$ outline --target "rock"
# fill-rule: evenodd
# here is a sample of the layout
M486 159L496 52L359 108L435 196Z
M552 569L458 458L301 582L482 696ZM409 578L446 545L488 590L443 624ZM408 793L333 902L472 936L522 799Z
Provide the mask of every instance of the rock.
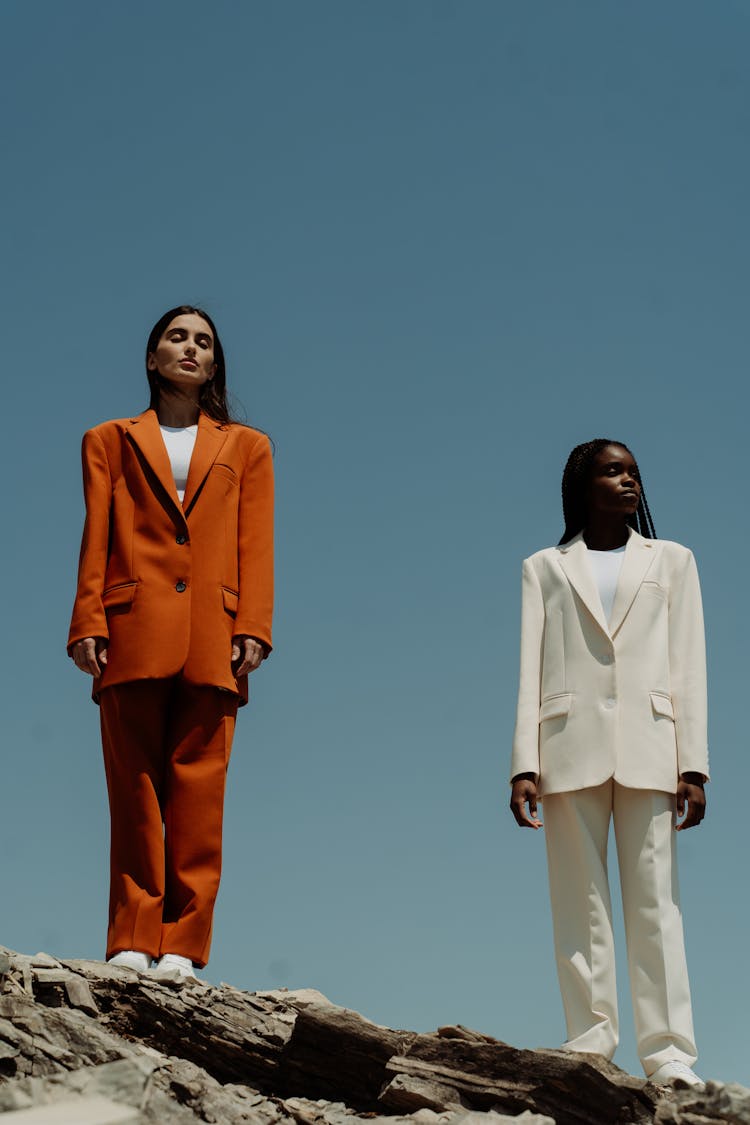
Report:
M491 1111L485 1114L479 1113L467 1113L460 1117L456 1116L451 1119L451 1125L520 1125L556 1125L552 1118L525 1111L519 1115L509 1116Z
M325 995L313 988L290 990L284 989L265 991L254 993L260 998L265 998L275 1001L290 1004L296 1008L303 1008L312 1005L332 1006L336 1007Z
M660 1101L654 1120L656 1125L713 1125L720 1122L735 1125L750 1125L750 1089L738 1084L725 1084L708 1081L704 1090L691 1088L674 1090L669 1098Z
M87 981L82 977L70 975L65 982L66 994L71 1007L80 1009L92 1016L98 1015L98 1009L94 1001Z
M85 959L58 961L46 954L31 958L0 948L0 1112L22 1124L106 1125L119 1120L146 1125L360 1125L444 1125L706 1125L750 1125L750 1089L709 1083L705 1091L662 1091L597 1056L549 1050L525 1051L460 1025L424 1035L381 1026L309 989L246 993L231 986L170 980Z
M40 952L30 959L31 968L50 969L60 969L62 966L58 960L45 952Z
M56 1117L51 1110L45 1116L39 1108L39 1121L69 1121L77 1124L85 1106L93 1125L99 1123L92 1107L97 1106L103 1121L141 1121L139 1108L143 1100L146 1087L154 1066L136 1057L92 1067L80 1067L71 1071L64 1071L46 1078L26 1077L0 1085L0 1112L5 1112L4 1121L13 1119L15 1110L19 1111L19 1122L24 1119L20 1111L33 1107L65 1106L59 1109L60 1116ZM130 1107L130 1112L125 1115L123 1107ZM119 1117L114 1113L118 1107Z
M138 1110L117 1105L102 1098L77 1098L50 1106L9 1112L4 1119L9 1125L139 1125L144 1121Z
M405 1074L397 1074L383 1089L379 1099L390 1108L397 1109L406 1114L428 1109L440 1114L454 1106L462 1107L464 1103L456 1087L444 1084L432 1079Z
M32 969L32 986L34 995L48 1006L59 1007L67 1003L70 1007L78 1008L92 1015L96 1015L98 1010L92 996L88 983L84 978L60 967L59 969Z
M343 1100L347 1105L364 1112L383 1108L379 1100L381 1091L388 1080L386 1068L390 1059L404 1050L415 1037L413 1033L397 1032L377 1025L355 1012L332 1005L307 1005L297 1012L292 1032L280 1063L279 1084L284 1092L329 1100Z
M393 1076L381 1096L381 1103L392 1109L418 1108L415 1092L419 1090L419 1082L438 1083L450 1090L450 1099L443 1104L446 1109L457 1101L474 1110L495 1110L516 1116L525 1110L553 1118L558 1125L600 1125L604 1122L626 1121L631 1125L652 1123L657 1093L645 1080L629 1076L601 1057L561 1051L522 1051L480 1035L451 1038L444 1034L417 1036L405 1052L393 1056L386 1065L386 1073ZM430 1096L429 1108L440 1108L433 1096L434 1086L428 1085ZM403 1102L404 1077L408 1080L409 1102Z

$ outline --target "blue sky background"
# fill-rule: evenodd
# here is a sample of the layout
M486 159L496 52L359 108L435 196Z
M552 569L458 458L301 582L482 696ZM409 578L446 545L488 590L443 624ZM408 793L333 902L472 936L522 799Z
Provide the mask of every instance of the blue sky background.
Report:
M228 355L230 384L250 419L274 436L278 490L278 605L274 655L253 680L254 703L241 714L228 783L224 873L208 977L248 988L311 986L383 1023L422 1030L457 1021L521 1046L558 1045L565 1033L553 962L543 837L517 831L507 810L507 771L516 690L521 558L559 538L561 468L572 445L602 434L628 441L640 461L658 533L694 548L703 580L709 648L713 779L706 825L680 837L682 887L701 1074L750 1084L747 677L748 293L750 166L749 6L738 1L476 0L279 0L275 3L14 0L4 6L4 351L3 741L0 942L30 952L102 957L106 916L108 823L96 710L65 649L82 518L78 443L86 427L146 406L143 351L148 330L164 309L187 300L214 314ZM621 1065L638 1073L623 956Z

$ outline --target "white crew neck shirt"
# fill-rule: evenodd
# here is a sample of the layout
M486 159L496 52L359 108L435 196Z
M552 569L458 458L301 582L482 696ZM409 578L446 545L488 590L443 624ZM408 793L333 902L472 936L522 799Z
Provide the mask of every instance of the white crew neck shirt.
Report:
M626 547L624 545L616 549L605 551L594 550L587 548L588 555L604 613L605 620L609 623L611 619L621 568Z
M197 436L198 424L185 427L173 427L160 425L161 431L171 466L177 494L181 502L184 498L190 463Z

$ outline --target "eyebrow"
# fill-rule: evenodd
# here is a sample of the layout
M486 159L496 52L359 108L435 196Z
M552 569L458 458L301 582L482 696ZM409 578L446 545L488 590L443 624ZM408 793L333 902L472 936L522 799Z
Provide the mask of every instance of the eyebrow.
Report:
M614 458L603 464L600 468L606 469L612 467L619 467L625 465L626 461L625 458ZM638 467L634 460L631 463L634 470L638 471Z
M173 328L168 329L166 333L167 335L171 335L174 333L182 333L186 335L188 334L188 330L182 326L178 326ZM196 338L213 342L213 336L208 332L202 331L196 333Z

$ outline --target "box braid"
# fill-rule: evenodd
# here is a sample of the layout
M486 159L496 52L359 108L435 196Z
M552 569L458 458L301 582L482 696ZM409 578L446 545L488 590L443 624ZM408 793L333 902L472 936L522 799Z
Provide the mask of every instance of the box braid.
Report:
M562 498L565 529L560 543L566 543L584 529L587 520L586 493L593 459L606 445L619 445L627 449L623 442L600 438L576 446L569 455L562 478ZM645 538L657 538L653 522L641 480L640 500L636 512L628 519L628 523Z

